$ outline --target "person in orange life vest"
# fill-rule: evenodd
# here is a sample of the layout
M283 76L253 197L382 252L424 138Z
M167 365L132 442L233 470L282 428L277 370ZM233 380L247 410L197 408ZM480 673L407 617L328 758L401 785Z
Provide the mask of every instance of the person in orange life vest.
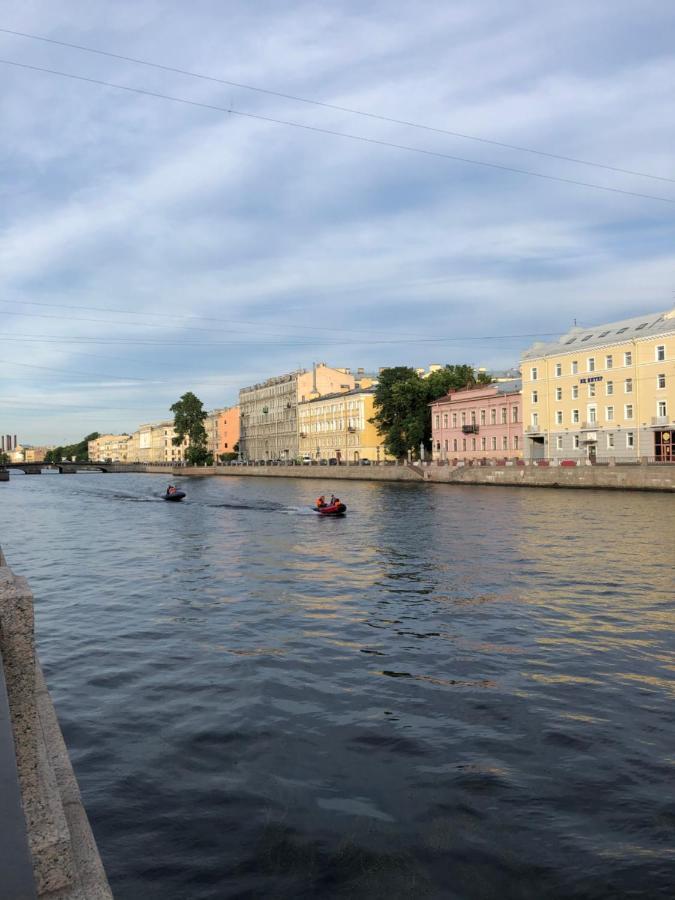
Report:
M325 498L323 495L318 498L317 497L316 504L317 508L322 508L326 506Z

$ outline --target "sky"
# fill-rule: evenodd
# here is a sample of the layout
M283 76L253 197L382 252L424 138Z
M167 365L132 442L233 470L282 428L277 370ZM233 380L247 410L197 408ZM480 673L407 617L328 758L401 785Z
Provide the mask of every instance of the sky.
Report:
M314 2L179 0L24 0L0 4L0 428L29 444L70 443L90 432L132 432L142 423L167 418L170 404L190 389L211 409L236 403L239 388L317 361L353 368L464 362L493 369L511 368L528 345L567 330L675 306L675 54L675 5L669 0L567 0L562 4L494 0Z

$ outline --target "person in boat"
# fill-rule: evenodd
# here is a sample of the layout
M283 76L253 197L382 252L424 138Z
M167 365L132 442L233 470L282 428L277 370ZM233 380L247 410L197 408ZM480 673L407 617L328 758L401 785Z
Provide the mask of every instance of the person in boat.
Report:
M339 506L341 502L339 498L335 497L332 497L331 507L332 506Z
M175 486L171 485L169 485L167 489L167 495L171 495L176 493L177 490Z
M327 505L325 500L325 496L321 495L316 501L316 507L319 508L323 508Z

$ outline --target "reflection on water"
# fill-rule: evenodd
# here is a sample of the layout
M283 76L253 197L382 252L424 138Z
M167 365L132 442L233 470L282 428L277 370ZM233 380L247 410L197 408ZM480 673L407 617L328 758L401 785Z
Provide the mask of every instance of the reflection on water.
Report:
M39 648L116 898L136 900L243 897L468 898L671 898L675 882L673 558L675 505L671 496L354 482L348 488L349 515L341 520L319 519L308 509L318 489L330 491L331 483L239 478L186 480L187 502L161 503L162 480L142 475L17 478L0 487L0 540L13 567L28 576L36 594Z

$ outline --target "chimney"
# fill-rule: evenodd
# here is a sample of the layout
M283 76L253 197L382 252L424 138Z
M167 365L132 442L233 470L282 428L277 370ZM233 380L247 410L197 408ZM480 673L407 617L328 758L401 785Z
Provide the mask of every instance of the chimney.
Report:
M317 394L318 392L317 388L316 373L316 364L314 361L313 366L313 376L312 389L312 393Z

